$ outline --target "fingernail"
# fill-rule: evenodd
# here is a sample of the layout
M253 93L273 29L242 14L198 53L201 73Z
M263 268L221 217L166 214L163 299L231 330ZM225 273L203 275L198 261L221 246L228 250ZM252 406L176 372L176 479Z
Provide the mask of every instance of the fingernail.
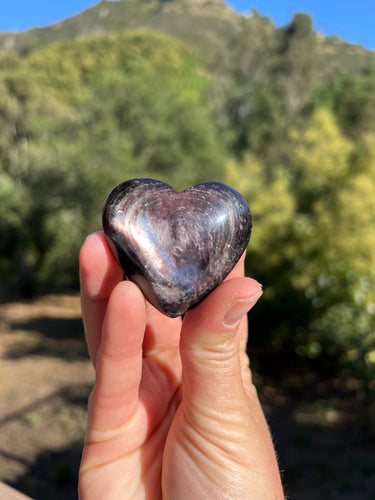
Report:
M235 327L242 318L256 303L263 293L262 288L253 295L253 296L242 299L239 299L233 302L230 307L225 313L222 322L225 327L231 328Z

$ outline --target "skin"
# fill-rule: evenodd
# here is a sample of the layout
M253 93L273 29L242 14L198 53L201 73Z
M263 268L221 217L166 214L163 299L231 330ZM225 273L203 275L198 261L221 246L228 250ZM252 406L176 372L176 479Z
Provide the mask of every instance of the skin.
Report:
M80 252L80 271L82 310L88 349L96 371L96 382L89 399L87 432L80 470L79 487L80 499L180 499L229 499L278 500L284 498L275 452L267 424L252 381L246 352L247 334L247 313L262 294L260 283L244 276L244 256L224 282L201 303L186 314L183 321L166 317L147 302L136 285L123 279L123 273L108 247L102 232L89 235Z

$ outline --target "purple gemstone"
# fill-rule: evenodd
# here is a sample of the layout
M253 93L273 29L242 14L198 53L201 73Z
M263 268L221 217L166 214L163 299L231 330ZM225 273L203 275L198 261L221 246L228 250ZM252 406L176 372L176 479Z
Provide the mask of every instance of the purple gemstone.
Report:
M108 195L103 211L103 228L112 251L121 265L127 277L138 285L149 302L166 315L172 317L183 315L186 311L200 302L223 281L238 261L247 245L251 234L252 220L248 205L243 197L236 191L227 185L216 182L209 182L197 185L182 192L177 192L169 185L157 180L142 178L123 182Z

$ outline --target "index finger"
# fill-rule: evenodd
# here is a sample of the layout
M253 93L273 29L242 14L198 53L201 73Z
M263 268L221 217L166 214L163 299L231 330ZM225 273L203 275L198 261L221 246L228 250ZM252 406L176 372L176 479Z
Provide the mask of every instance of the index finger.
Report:
M101 341L102 327L110 295L115 286L123 279L123 272L112 253L106 241L105 234L101 231L92 234L87 238L81 249L79 258L80 270L81 298L81 304L83 320L87 344L91 360L95 367L96 363L97 354Z

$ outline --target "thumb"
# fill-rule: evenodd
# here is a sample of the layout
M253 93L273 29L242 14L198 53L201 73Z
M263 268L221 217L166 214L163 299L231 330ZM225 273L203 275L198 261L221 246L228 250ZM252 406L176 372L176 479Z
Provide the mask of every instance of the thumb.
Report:
M249 278L236 278L224 282L217 288L200 304L186 314L182 328L180 346L183 370L182 377L183 398L185 407L185 411L189 408L204 412L210 409L215 409L215 413L226 415L238 411L237 403L245 402L246 398L241 373L241 347L239 326L246 313L252 308L262 294L261 284Z

